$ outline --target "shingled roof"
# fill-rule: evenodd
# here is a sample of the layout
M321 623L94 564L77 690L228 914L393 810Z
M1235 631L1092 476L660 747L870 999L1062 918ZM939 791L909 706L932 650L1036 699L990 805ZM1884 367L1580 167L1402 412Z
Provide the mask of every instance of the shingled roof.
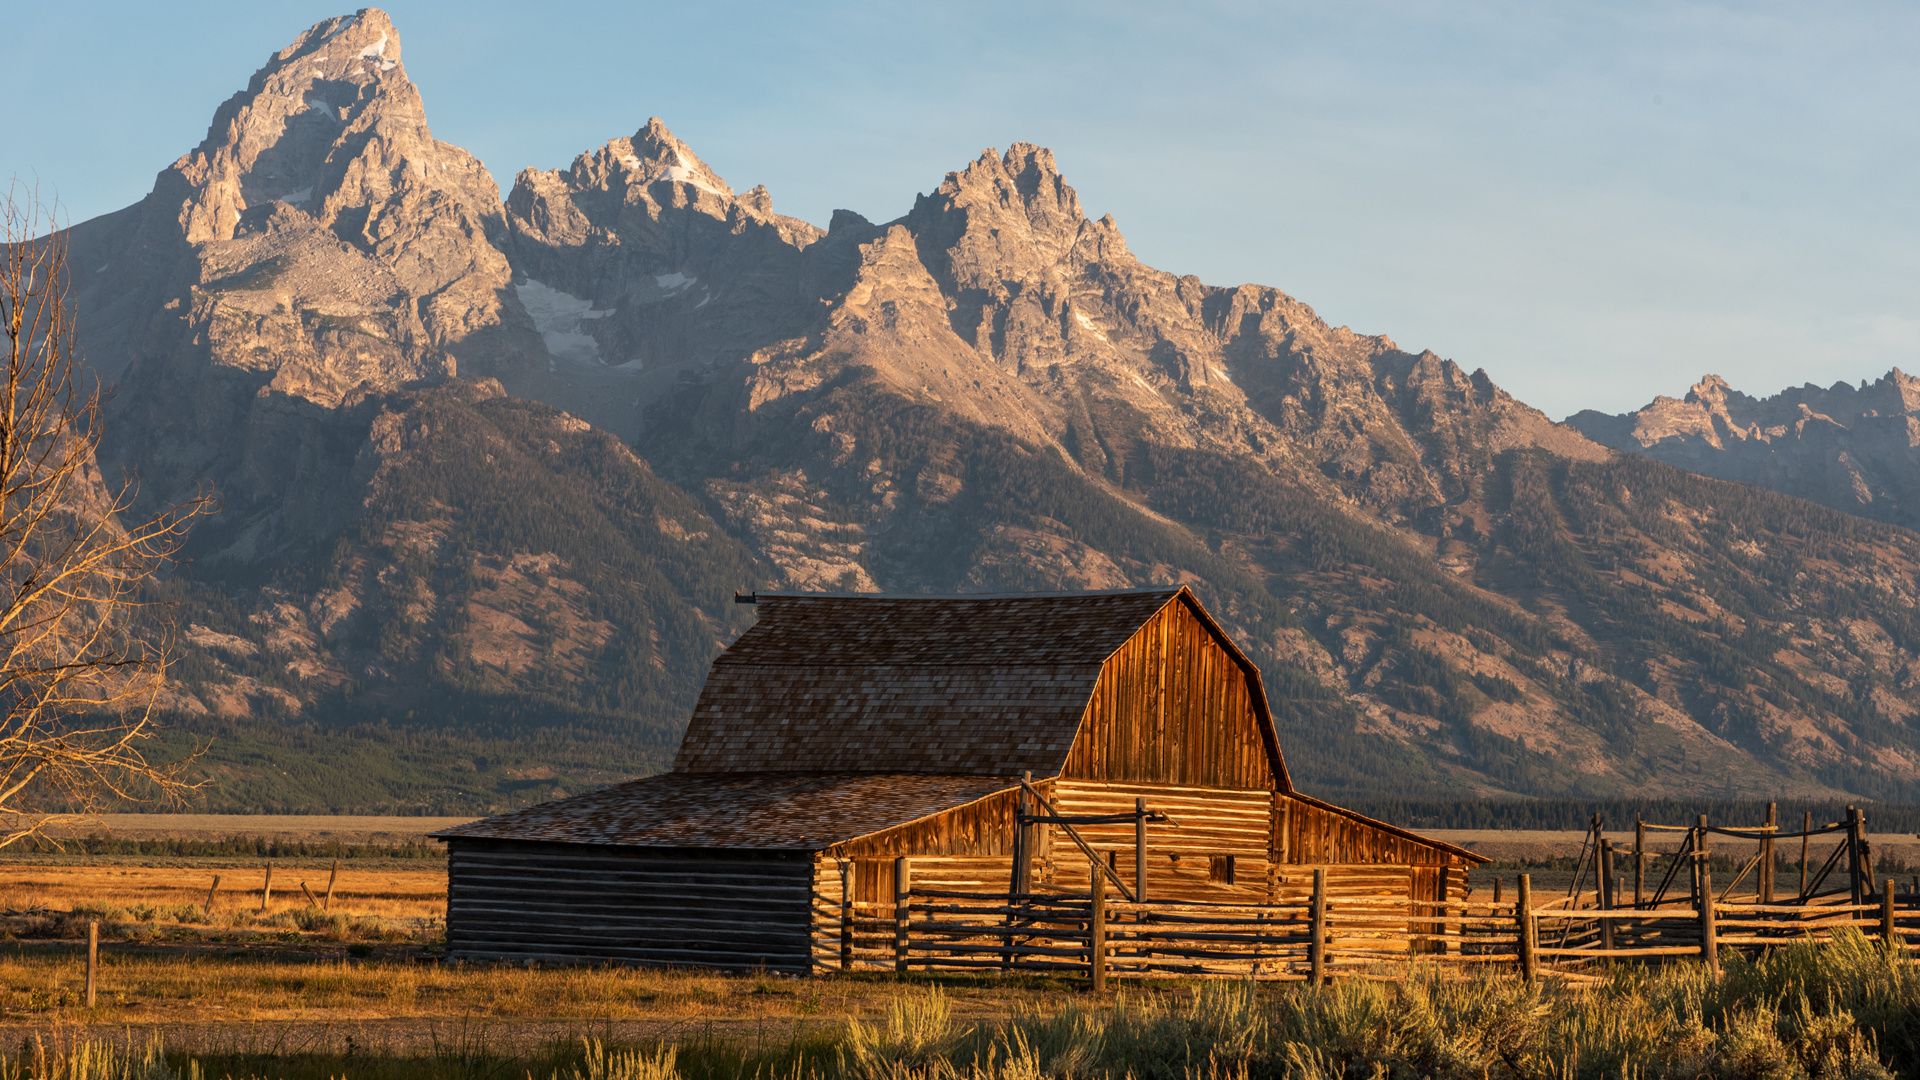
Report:
M950 597L793 594L759 594L757 623L715 660L673 767L683 773L819 772L965 774L987 776L1056 775L1064 763L1105 660L1184 589L1175 587L1101 592Z
M731 775L668 773L625 783L434 832L435 838L470 838L647 847L813 851L971 803L1017 784L1012 778L881 774L771 774Z

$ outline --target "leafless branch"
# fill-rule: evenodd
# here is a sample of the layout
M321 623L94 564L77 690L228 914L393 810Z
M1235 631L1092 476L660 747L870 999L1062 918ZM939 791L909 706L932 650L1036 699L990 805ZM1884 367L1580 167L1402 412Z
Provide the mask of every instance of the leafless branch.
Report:
M35 193L15 181L0 212L0 321L6 334L4 371L0 371L0 848L101 808L110 800L145 798L177 803L193 786L184 773L192 759L156 764L141 749L154 733L154 705L173 655L171 634L143 596L144 585L179 549L193 520L212 508L208 494L127 524L138 495L131 483L110 489L97 466L102 400L98 387L85 388L76 367L63 238Z

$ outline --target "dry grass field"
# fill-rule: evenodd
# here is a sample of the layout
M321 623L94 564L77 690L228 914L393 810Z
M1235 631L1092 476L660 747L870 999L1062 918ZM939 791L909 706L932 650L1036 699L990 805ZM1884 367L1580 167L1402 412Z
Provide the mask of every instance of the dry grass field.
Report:
M312 907L301 884L324 904L331 868L303 859L303 865L275 865L267 907L261 908L268 875L263 862L233 866L240 860L218 860L218 867L124 865L118 860L98 865L0 864L0 912L69 912L82 908L98 912L110 922L128 921L162 928L169 925L205 925L243 913L263 923ZM418 860L343 860L334 887L329 912L417 924L444 919L446 900L445 863Z
M466 817L180 814L105 814L56 830L55 836L82 837L98 833L127 839L250 837L284 840L337 840L342 842L396 844L425 842L429 833L473 820Z

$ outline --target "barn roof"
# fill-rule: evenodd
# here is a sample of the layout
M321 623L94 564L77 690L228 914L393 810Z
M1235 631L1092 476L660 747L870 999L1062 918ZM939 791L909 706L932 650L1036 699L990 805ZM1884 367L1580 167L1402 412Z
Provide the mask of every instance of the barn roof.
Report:
M758 622L715 660L674 764L676 772L719 773L776 771L942 773L1004 776L1057 774L1069 752L1104 662L1166 605L1187 592L1181 587L1094 592L943 597L760 593Z
M431 835L437 839L466 838L590 844L609 846L813 851L962 806L1016 785L1014 778L942 775L784 773L749 775L667 773L445 829Z

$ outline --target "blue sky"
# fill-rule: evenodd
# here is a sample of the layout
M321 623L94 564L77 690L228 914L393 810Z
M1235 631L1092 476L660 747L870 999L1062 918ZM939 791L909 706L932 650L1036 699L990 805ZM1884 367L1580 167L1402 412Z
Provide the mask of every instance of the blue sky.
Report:
M766 183L778 210L824 224L836 206L886 220L984 149L1023 140L1049 145L1091 215L1113 213L1136 254L1154 266L1224 285L1252 281L1284 288L1334 322L1487 369L1498 383L1557 418L1580 408L1628 409L1713 371L1752 393L1920 367L1920 5L1891 4L1389 3L707 3L643 4L398 0L388 5L437 136L476 152L504 185L524 166L551 168L658 115L738 190ZM214 108L308 24L350 9L206 0L193 4L66 2L13 8L4 56L14 86L46 89L0 124L0 171L36 181L77 221L137 201L157 171L202 139Z

